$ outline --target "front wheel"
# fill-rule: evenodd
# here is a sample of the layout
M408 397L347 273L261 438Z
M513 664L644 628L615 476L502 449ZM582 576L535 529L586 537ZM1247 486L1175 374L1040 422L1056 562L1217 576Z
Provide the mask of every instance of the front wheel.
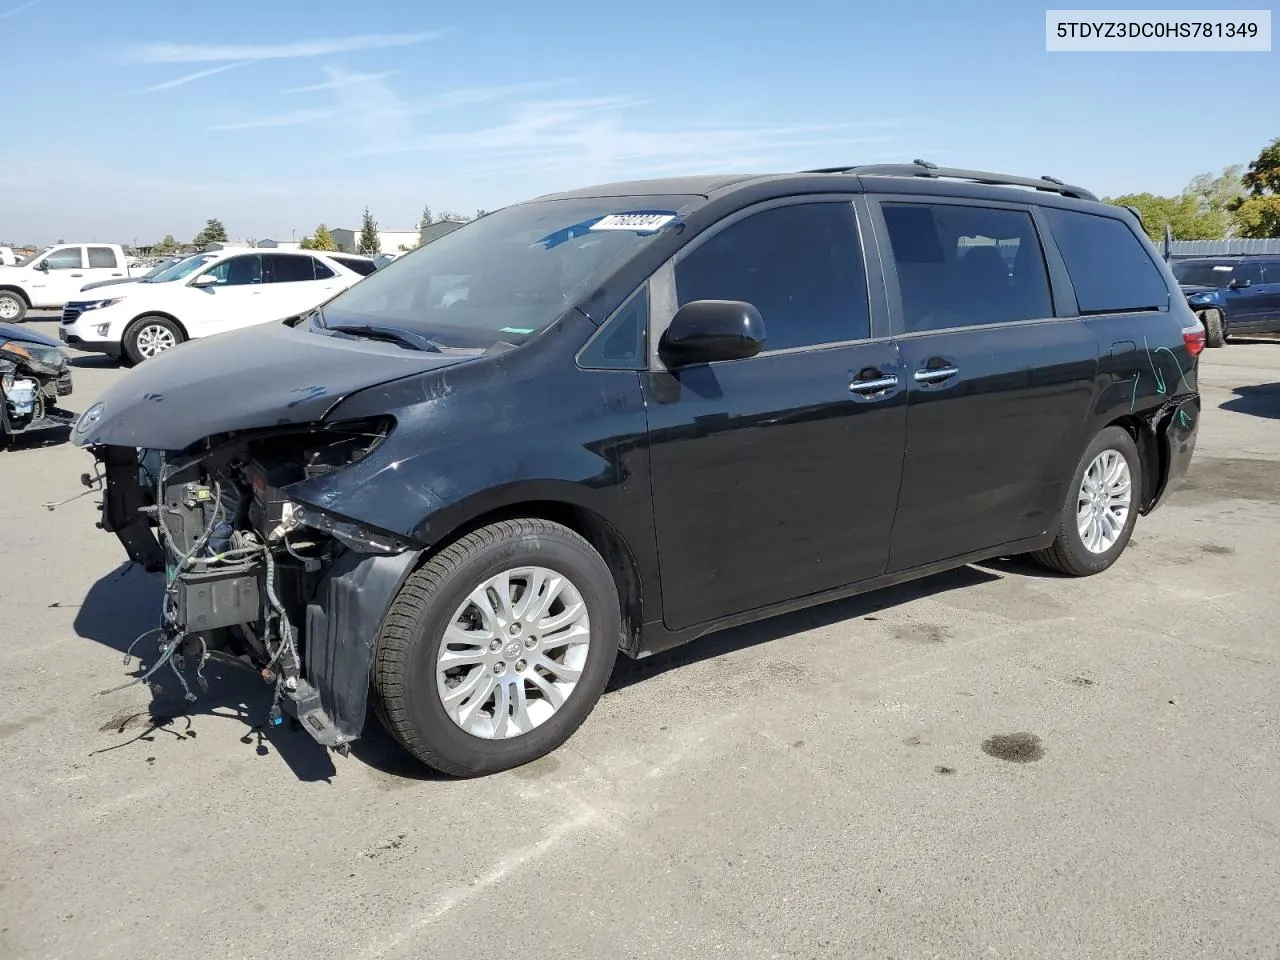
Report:
M1225 325L1222 311L1215 309L1207 309L1201 313L1201 318L1206 334L1206 346L1212 348L1222 347L1226 343Z
M1138 515L1142 485L1142 464L1135 442L1128 432L1113 425L1101 431L1085 451L1069 485L1065 503L1057 523L1055 540L1049 548L1030 555L1042 565L1071 576L1086 576L1102 572L1114 564L1129 542Z
M132 323L125 333L122 346L129 364L138 364L172 348L183 342L185 338L180 328L171 320L165 317L152 315L140 317Z
M446 774L462 777L484 775L528 763L555 750L581 726L603 692L616 658L621 624L618 594L610 569L586 540L564 526L539 519L517 519L483 527L448 546L409 577L394 602L377 640L372 679L375 706L385 726L417 759Z

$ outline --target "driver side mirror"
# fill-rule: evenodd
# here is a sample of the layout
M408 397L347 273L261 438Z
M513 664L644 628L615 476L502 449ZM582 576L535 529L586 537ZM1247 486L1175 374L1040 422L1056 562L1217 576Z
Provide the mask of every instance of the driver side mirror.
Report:
M1238 279L1230 281L1229 289L1237 290L1247 288L1252 285L1252 281L1248 279Z
M34 268L42 272L48 273L50 269L49 263L47 259L45 259L35 264Z
M752 304L743 301L701 300L688 303L678 310L660 340L657 350L664 363L673 368L687 365L749 358L760 352L766 341L764 322L759 312Z
M191 286L197 288L206 288L217 285L219 281L217 277L209 272L198 276L191 282Z

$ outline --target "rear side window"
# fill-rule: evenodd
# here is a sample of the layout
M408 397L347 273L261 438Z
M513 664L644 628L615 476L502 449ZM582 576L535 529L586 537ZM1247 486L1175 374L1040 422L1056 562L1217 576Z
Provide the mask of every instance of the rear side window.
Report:
M113 268L117 266L116 257L114 250L108 247L98 247L90 246L88 250L89 268Z
M373 261L339 257L332 257L336 262L362 276L367 276L376 271L377 265Z
M883 203L882 210L887 227L901 295L904 328L906 333L1045 318L1054 315L1042 249L1030 214L1024 211L952 204Z
M315 279L313 258L306 256L277 255L263 255L264 268L267 282L274 283L282 283L311 281Z
M1169 293L1164 276L1130 227L1118 219L1045 206L1043 213L1047 219L1070 276L1081 314L1095 314L1159 309L1169 306Z
M866 277L853 209L847 202L792 204L755 213L722 230L676 265L676 283L679 305L704 298L748 301L758 309L765 324L767 351L869 338L870 330Z

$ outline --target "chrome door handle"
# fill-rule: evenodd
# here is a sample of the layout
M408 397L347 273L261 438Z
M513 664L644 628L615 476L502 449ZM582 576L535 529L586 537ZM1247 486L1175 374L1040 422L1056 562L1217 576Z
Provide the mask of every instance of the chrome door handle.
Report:
M881 391L897 386L898 382L897 376L889 375L871 379L852 381L849 386L850 391L861 393L873 393Z
M917 370L912 374L917 383L930 384L942 381L959 374L959 367L949 366L940 368L928 368Z

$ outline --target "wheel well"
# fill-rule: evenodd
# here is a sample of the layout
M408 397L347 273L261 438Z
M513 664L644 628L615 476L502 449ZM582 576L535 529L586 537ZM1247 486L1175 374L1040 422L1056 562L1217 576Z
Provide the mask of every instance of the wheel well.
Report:
M451 531L420 559L424 563L439 550L476 529L504 520L523 518L537 518L560 524L579 534L599 552L612 573L618 592L623 621L619 644L624 651L631 652L638 649L643 621L642 590L638 567L629 546L613 525L593 511L560 501L527 501L506 506L478 516Z
M1168 469L1167 459L1163 452L1152 428L1141 418L1135 415L1125 415L1110 422L1107 426L1116 426L1122 428L1133 437L1141 459L1143 483L1142 498L1142 511L1147 509L1163 486L1165 474Z
M139 321L147 317L159 317L168 320L178 327L185 341L191 339L186 328L177 317L164 311L150 310L138 315L130 321L121 337L122 340L134 326Z
M8 292L15 293L21 298L28 308L32 307L30 299L24 290L19 287L8 285L0 285L0 292Z

